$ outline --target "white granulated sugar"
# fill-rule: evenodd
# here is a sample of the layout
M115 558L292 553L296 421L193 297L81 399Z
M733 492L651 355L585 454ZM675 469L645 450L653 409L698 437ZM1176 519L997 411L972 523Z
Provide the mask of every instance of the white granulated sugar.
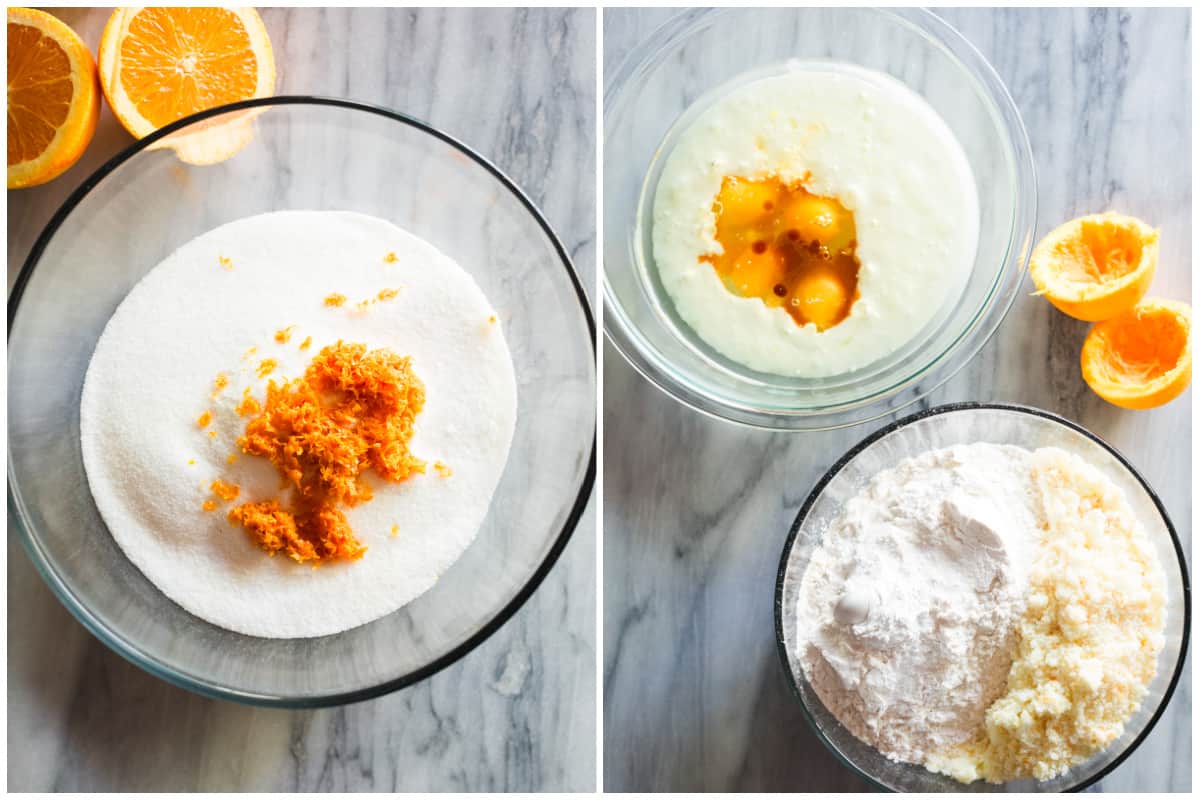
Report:
M111 533L131 561L170 598L192 613L219 626L261 637L311 637L344 631L395 611L430 588L475 539L505 465L515 425L516 387L510 354L492 309L471 276L433 246L383 220L354 213L290 211L255 216L230 223L192 240L146 275L114 313L97 345L85 380L81 405L82 454L94 499ZM277 498L281 479L267 460L241 454L236 442L247 421L234 411L247 386L261 403L268 379L255 376L261 359L277 360L272 379L298 378L316 352L340 339L408 355L426 390L426 406L417 418L411 450L428 463L428 473L395 485L366 472L375 499L344 511L356 535L369 549L359 561L301 565L282 555L270 557L225 518L232 503L204 513L210 482L219 477L242 487L236 504ZM356 303L398 288L395 298L358 309ZM325 307L323 298L336 292L348 298L344 308ZM226 373L230 384L213 399L214 379ZM196 421L205 410L213 411L213 424L202 430ZM288 343L275 342L275 331L294 325ZM453 473L443 479L432 466L440 459Z
M1032 454L1021 448L980 443L927 452L880 473L846 505L842 515L833 521L812 557L801 583L799 623L800 657L806 676L823 702L852 733L892 759L917 763L973 736L981 729L989 705L1003 693L1018 637L1018 624L1041 511L1032 475Z

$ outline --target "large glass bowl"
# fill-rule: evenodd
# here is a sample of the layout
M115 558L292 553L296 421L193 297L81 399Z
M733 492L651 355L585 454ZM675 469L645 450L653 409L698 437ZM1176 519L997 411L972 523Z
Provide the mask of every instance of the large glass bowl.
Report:
M818 482L801 509L783 550L775 597L776 637L780 656L789 679L818 738L843 762L879 788L898 791L1054 792L1079 790L1097 781L1117 767L1143 741L1168 705L1182 671L1190 629L1190 586L1182 547L1165 509L1151 487L1120 453L1089 431L1052 413L1018 405L962 403L942 406L907 417L881 429L850 450ZM1076 454L1099 469L1121 489L1153 545L1165 575L1166 601L1165 645L1158 658L1157 672L1137 712L1129 719L1121 736L1102 752L1054 780L1039 783L1031 780L998 785L978 782L966 786L916 765L893 762L851 734L828 710L805 678L796 654L798 599L802 576L827 527L841 511L845 503L881 471L928 450L975 442L1017 445L1029 449L1052 445Z
M605 333L618 351L653 384L692 408L727 420L773 429L810 430L840 427L890 414L937 388L974 356L1000 324L1021 286L1034 232L1036 213L1035 177L1029 142L1017 110L998 76L974 47L941 19L922 9L806 8L693 10L679 14L635 48L607 80L605 94L604 257ZM704 342L679 317L658 278L651 245L653 199L661 171L679 132L733 83L782 71L788 60L850 63L890 74L923 96L948 124L967 154L979 193L981 217L977 257L963 291L947 299L930 324L909 344L860 370L824 379L791 378L754 371L722 356Z
M363 699L410 684L453 662L497 629L536 588L566 544L591 491L595 466L595 334L587 300L564 248L529 199L491 163L445 134L401 114L346 101L283 97L237 104L191 117L134 144L91 176L52 219L25 263L9 301L9 510L32 560L67 608L108 646L159 677L205 694L267 705L316 706ZM432 589L392 615L335 636L290 640L252 638L216 627L175 606L136 569L117 546L93 504L80 455L79 402L85 370L104 324L135 283L158 262L193 237L240 217L284 209L350 210L385 218L429 241L471 273L500 314L516 370L519 410L511 453L485 522L475 542ZM238 115L254 117L255 137L245 149L220 164L196 167L182 163L170 149L153 149L164 138Z

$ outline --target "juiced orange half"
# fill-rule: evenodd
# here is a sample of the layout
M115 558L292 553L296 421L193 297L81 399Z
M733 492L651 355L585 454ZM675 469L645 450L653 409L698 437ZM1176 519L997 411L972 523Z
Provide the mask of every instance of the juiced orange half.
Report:
M1181 302L1149 297L1123 313L1095 325L1086 338L1081 355L1081 367L1084 380L1099 396L1119 407L1130 409L1148 409L1162 405L1178 397L1190 384L1191 375L1190 306Z
M1053 230L1039 242L1031 257L1030 272L1038 291L1060 310L1077 319L1094 322L1111 318L1132 307L1144 296L1149 287L1157 264L1159 235L1157 231L1136 218L1109 212L1074 219Z

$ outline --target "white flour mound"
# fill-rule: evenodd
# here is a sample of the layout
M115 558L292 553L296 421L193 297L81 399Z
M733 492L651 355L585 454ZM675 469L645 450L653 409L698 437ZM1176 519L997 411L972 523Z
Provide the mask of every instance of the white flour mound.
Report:
M806 676L825 705L853 734L894 760L916 763L971 738L982 728L987 707L1003 693L1018 637L1018 624L1042 510L1032 475L1032 453L1016 447L980 443L927 452L882 472L847 503L841 516L833 521L813 555L802 580L798 614L800 657Z
M133 563L174 602L211 623L249 635L284 638L321 636L343 631L391 613L428 590L472 542L484 518L505 465L515 425L516 386L510 354L487 300L469 274L431 245L381 219L353 213L288 211L239 219L192 240L147 274L116 310L97 345L85 379L81 405L82 455L95 502L114 538ZM268 381L254 372L262 359L276 359L275 380L297 378L320 349L341 339L412 356L414 373L426 384L426 405L417 420L410 449L427 463L428 472L396 485L365 472L375 499L344 511L355 534L369 549L358 561L300 565L283 555L270 557L225 518L234 504L277 498L281 479L266 459L242 455L235 442L247 422L234 411L247 386L261 403ZM204 513L210 482L219 477L241 486L238 500ZM399 288L395 298L358 310L356 303ZM348 298L344 308L326 307L322 300L335 292ZM226 373L230 385L212 399L215 377ZM288 343L275 342L275 331L294 325ZM196 419L211 409L214 422L202 430ZM439 459L453 472L443 479L432 466ZM311 348L301 351L298 346L311 335Z

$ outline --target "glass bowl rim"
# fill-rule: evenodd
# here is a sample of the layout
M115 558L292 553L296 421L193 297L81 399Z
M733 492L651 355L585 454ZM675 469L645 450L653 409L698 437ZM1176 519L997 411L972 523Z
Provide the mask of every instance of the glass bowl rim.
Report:
M138 667L174 685L208 697L257 706L283 708L318 708L364 701L413 685L448 667L479 646L515 615L546 578L570 540L591 498L596 473L597 443L594 422L588 463L570 509L544 558L516 594L476 631L430 663L381 683L347 691L307 696L288 696L238 690L169 666L99 620L79 599L46 558L39 542L30 530L12 463L11 439L6 451L9 516L32 563L58 599L82 626L109 648ZM346 99L309 95L282 95L230 103L188 115L128 145L88 176L58 208L34 243L9 294L7 332L10 336L25 288L51 240L83 199L116 169L158 141L192 124L239 110L277 106L325 107L366 113L401 123L452 147L480 167L509 192L530 215L551 244L573 288L588 331L593 376L596 372L596 326L587 295L566 248L536 205L507 174L486 157L458 139L420 119L386 107Z
M619 302L606 273L602 273L605 338L633 369L668 397L701 414L745 427L775 431L812 432L841 429L881 419L915 404L958 374L985 347L1007 317L1022 287L1036 232L1038 202L1036 168L1026 125L1008 88L989 61L970 40L934 12L924 8L856 8L850 9L875 14L916 32L941 49L972 78L1011 149L1016 190L1006 249L984 301L950 343L917 371L870 394L829 407L795 411L757 408L751 401L720 397L686 379L657 348L649 347ZM668 18L628 51L605 82L603 101L606 111L616 104L622 89L636 76L659 65L662 48L675 44L716 20L743 8L686 8ZM884 402L915 386L916 391L894 406L884 406ZM949 47L961 48L967 58Z
M1042 418L1082 435L1108 452L1142 487L1152 501L1170 536L1182 582L1183 614L1180 652L1162 699L1145 725L1121 753L1101 769L1081 782L1061 791L1070 792L1082 791L1107 776L1125 761L1143 742L1155 726L1171 701L1181 677L1190 639L1191 613L1191 590L1185 555L1174 525L1159 496L1144 477L1122 453L1100 436L1061 415L1031 406L1016 403L967 401L942 404L911 414L886 425L862 439L837 460L814 485L800 509L785 541L776 580L774 604L776 651L790 688L802 710L804 718L816 737L837 760L877 790L893 791L846 759L828 739L815 721L802 695L791 665L784 635L783 612L784 583L795 541L814 504L830 482L855 458L871 445L892 433L927 418L964 411L999 410Z

